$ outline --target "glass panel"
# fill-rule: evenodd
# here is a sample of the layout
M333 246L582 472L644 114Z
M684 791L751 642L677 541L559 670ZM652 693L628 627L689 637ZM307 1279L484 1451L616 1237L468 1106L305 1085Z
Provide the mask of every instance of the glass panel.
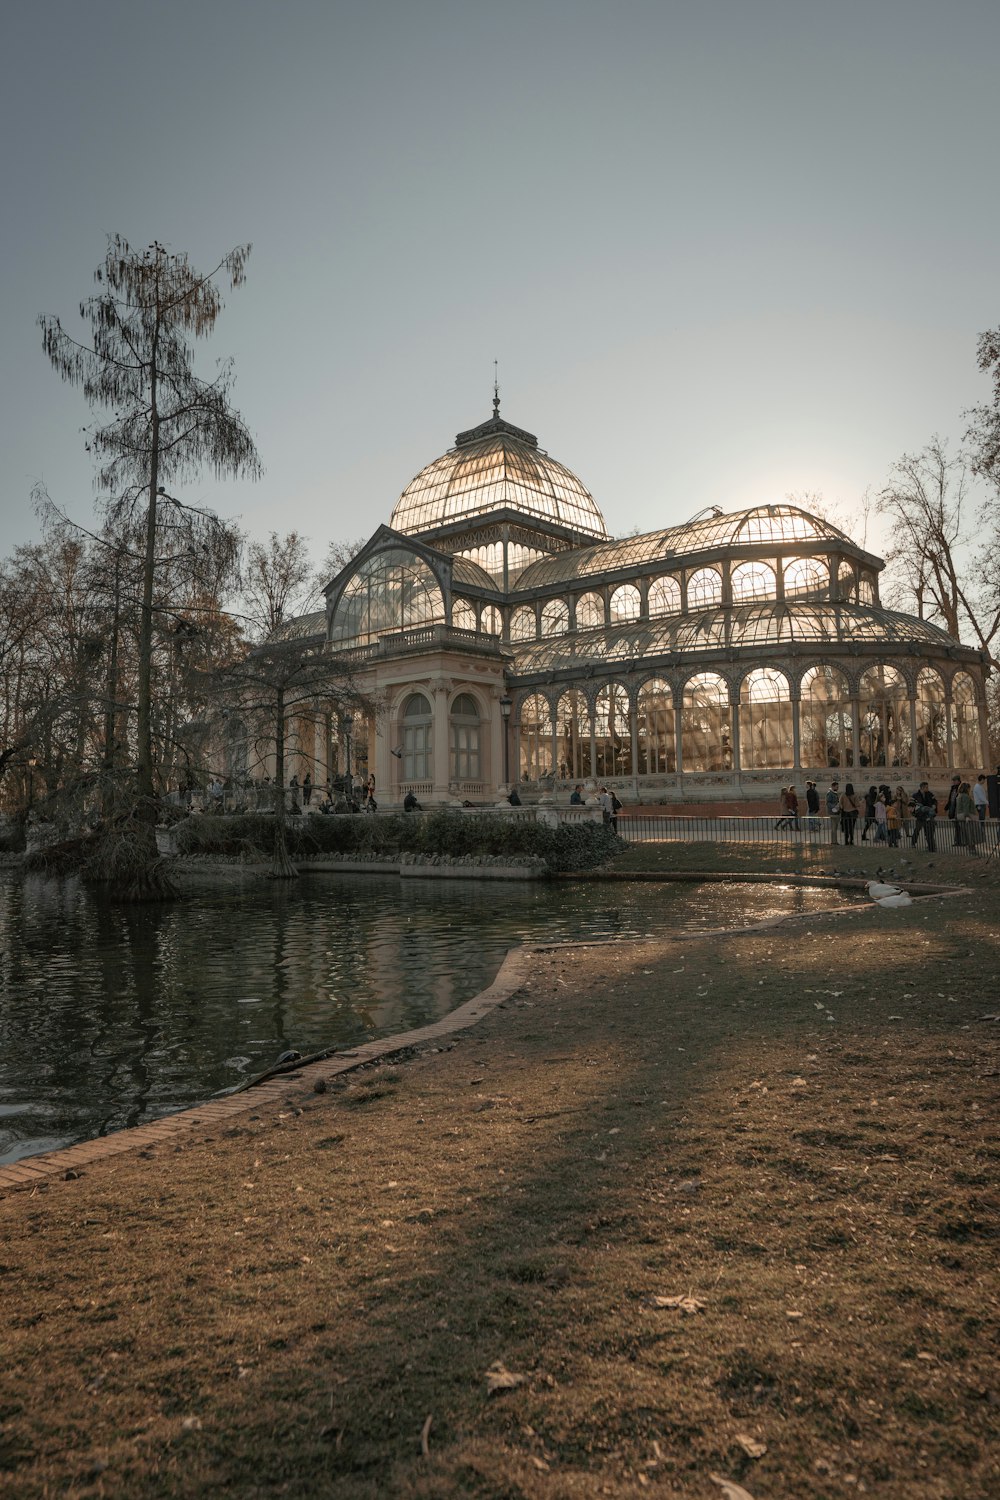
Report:
M829 590L829 568L822 559L811 557L792 559L786 566L784 572L784 588L786 597L809 595L815 598L825 598Z
M513 611L511 618L510 631L510 640L519 641L534 639L537 633L535 613L533 608L528 606L521 606Z
M404 782L423 782L432 778L432 737L431 706L425 695L417 693L410 696L403 707L402 720L402 778Z
M749 673L742 682L740 700L740 731L739 752L741 769L789 768L794 766L793 712L788 681L782 673L761 667Z
M800 757L802 766L809 769L853 767L853 722L849 684L845 675L834 666L822 665L806 671L802 679L800 710Z
M688 680L684 689L682 701L682 772L728 771L733 767L731 710L726 682L716 674L702 673Z
M857 602L857 580L854 570L848 562L841 562L838 573L839 593L841 599L850 602Z
M672 693L668 684L660 679L653 679L643 685L639 693L637 705L638 757L638 771L640 775L670 773L676 770L676 749Z
M570 690L559 699L557 711L558 746L560 763L559 774L572 781L582 780L591 775L590 714L583 694L577 690Z
M974 769L980 765L982 752L981 722L974 681L968 674L960 672L954 677L952 689L953 749L952 764L965 769Z
M424 560L402 549L394 548L373 555L362 564L348 582L334 610L330 633L331 643L341 646L369 644L381 634L445 620L444 598L433 572Z
M483 609L481 617L481 630L487 634L498 636L502 633L502 618L500 610L496 606L488 605Z
M600 778L624 777L631 774L631 739L628 695L625 689L615 684L601 689L597 696L594 728L595 736L596 776Z
M909 695L904 679L896 669L886 664L868 669L862 676L859 691L860 735L860 767L894 767L910 764Z
M917 678L915 709L916 731L916 747L915 764L924 767L945 767L949 764L946 708L944 683L939 673L931 668L923 668Z
M721 574L714 569L706 568L694 572L688 582L688 610L692 611L707 608L720 603L722 598L722 583Z
M519 740L518 761L521 779L535 782L553 774L553 724L550 704L543 694L535 694L525 699L521 705L519 719ZM564 779L570 773L564 763L560 768L560 776Z
M604 601L599 594L592 593L581 596L576 602L576 628L579 630L597 627L605 623Z
M569 611L567 603L562 598L546 601L542 609L541 616L541 636L548 636L562 634L569 630Z
M622 623L639 619L641 611L641 597L639 589L633 585L627 584L619 587L612 593L610 601L610 613L612 623Z
M455 599L452 606L452 627L475 631L477 627L477 617L475 609L467 600Z
M858 595L859 603L864 606L870 606L874 604L875 600L875 592L873 584L870 578L866 576L862 576L859 584Z
M733 602L738 603L774 598L776 593L776 576L773 568L765 562L745 562L732 569L731 582Z
M680 613L681 608L681 590L678 581L672 577L658 577L650 583L648 593L648 613L650 617Z
M452 705L450 715L450 774L453 781L480 780L480 718L478 706L472 694L458 694Z

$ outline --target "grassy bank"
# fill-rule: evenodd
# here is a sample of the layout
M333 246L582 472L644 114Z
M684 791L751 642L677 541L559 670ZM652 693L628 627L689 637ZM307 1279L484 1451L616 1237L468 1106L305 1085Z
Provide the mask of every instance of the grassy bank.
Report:
M995 872L961 868L969 897L790 923L765 933L542 953L519 995L446 1050L400 1059L314 1094L299 1093L213 1138L94 1166L82 1177L0 1200L5 1319L0 1488L21 1495L199 1496L221 1486L240 1496L434 1497L721 1496L714 1474L770 1500L862 1494L928 1500L996 1493L1000 1484L995 1448L996 1046L1000 956ZM486 1374L499 1363L521 1380L491 1395ZM791 869L812 851L781 859L769 849L766 867ZM707 847L672 852L704 869ZM737 870L753 852L725 850Z

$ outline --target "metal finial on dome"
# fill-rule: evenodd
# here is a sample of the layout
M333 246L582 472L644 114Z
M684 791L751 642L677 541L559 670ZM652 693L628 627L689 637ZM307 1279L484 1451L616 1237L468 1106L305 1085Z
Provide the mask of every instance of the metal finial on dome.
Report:
M493 404L494 416L495 419L499 418L499 408L500 404L498 378L498 368L497 361L494 359L494 371L495 371Z

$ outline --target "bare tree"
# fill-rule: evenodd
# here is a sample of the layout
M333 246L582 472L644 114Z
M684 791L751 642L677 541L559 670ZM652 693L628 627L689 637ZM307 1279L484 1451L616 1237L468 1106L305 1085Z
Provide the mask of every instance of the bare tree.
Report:
M1000 492L1000 327L980 335L977 351L977 363L983 372L992 375L992 400L974 407L966 415L971 423L965 437L970 453L970 461L973 472L990 480L997 491Z
M210 334L224 305L217 281L224 275L233 289L243 283L250 246L233 249L207 276L196 272L184 254L173 254L157 243L138 251L116 236L94 278L100 291L81 304L80 315L89 325L89 339L83 343L66 331L57 317L40 317L44 350L62 378L80 386L93 407L112 408L113 420L91 430L89 446L99 461L99 489L114 497L108 509L111 522L141 523L145 537L138 567L139 619L136 682L136 809L132 820L133 870L121 893L137 899L168 894L157 860L154 829L157 813L153 720L154 601L159 546L165 530L186 549L218 546L216 517L166 494L165 484L189 477L207 465L218 475L257 477L261 468L251 435L230 401L232 363L222 362L214 379L204 380L194 371L192 340ZM118 873L130 866L127 860L114 861Z
M252 639L268 638L289 619L318 606L318 595L305 539L294 530L282 537L272 530L266 542L254 542L249 545L242 575L244 610Z

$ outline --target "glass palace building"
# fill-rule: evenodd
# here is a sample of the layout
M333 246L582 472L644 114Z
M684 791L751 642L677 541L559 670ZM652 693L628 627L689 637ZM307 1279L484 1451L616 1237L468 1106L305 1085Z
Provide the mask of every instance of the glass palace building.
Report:
M300 634L323 637L376 709L369 720L338 725L309 760L334 772L349 754L354 777L375 775L380 805L398 805L410 788L424 804L495 800L499 787L516 782L526 802L594 780L614 786L623 800L656 802L759 801L806 777L914 783L922 773L941 783L951 769L976 772L986 763L983 657L926 621L881 607L878 582L884 563L827 522L787 503L699 516L687 524L617 540L609 536L597 503L577 477L539 447L536 437L501 418L496 399L492 419L457 436L454 447L423 469L403 491L390 518L326 589L326 613L297 622Z

